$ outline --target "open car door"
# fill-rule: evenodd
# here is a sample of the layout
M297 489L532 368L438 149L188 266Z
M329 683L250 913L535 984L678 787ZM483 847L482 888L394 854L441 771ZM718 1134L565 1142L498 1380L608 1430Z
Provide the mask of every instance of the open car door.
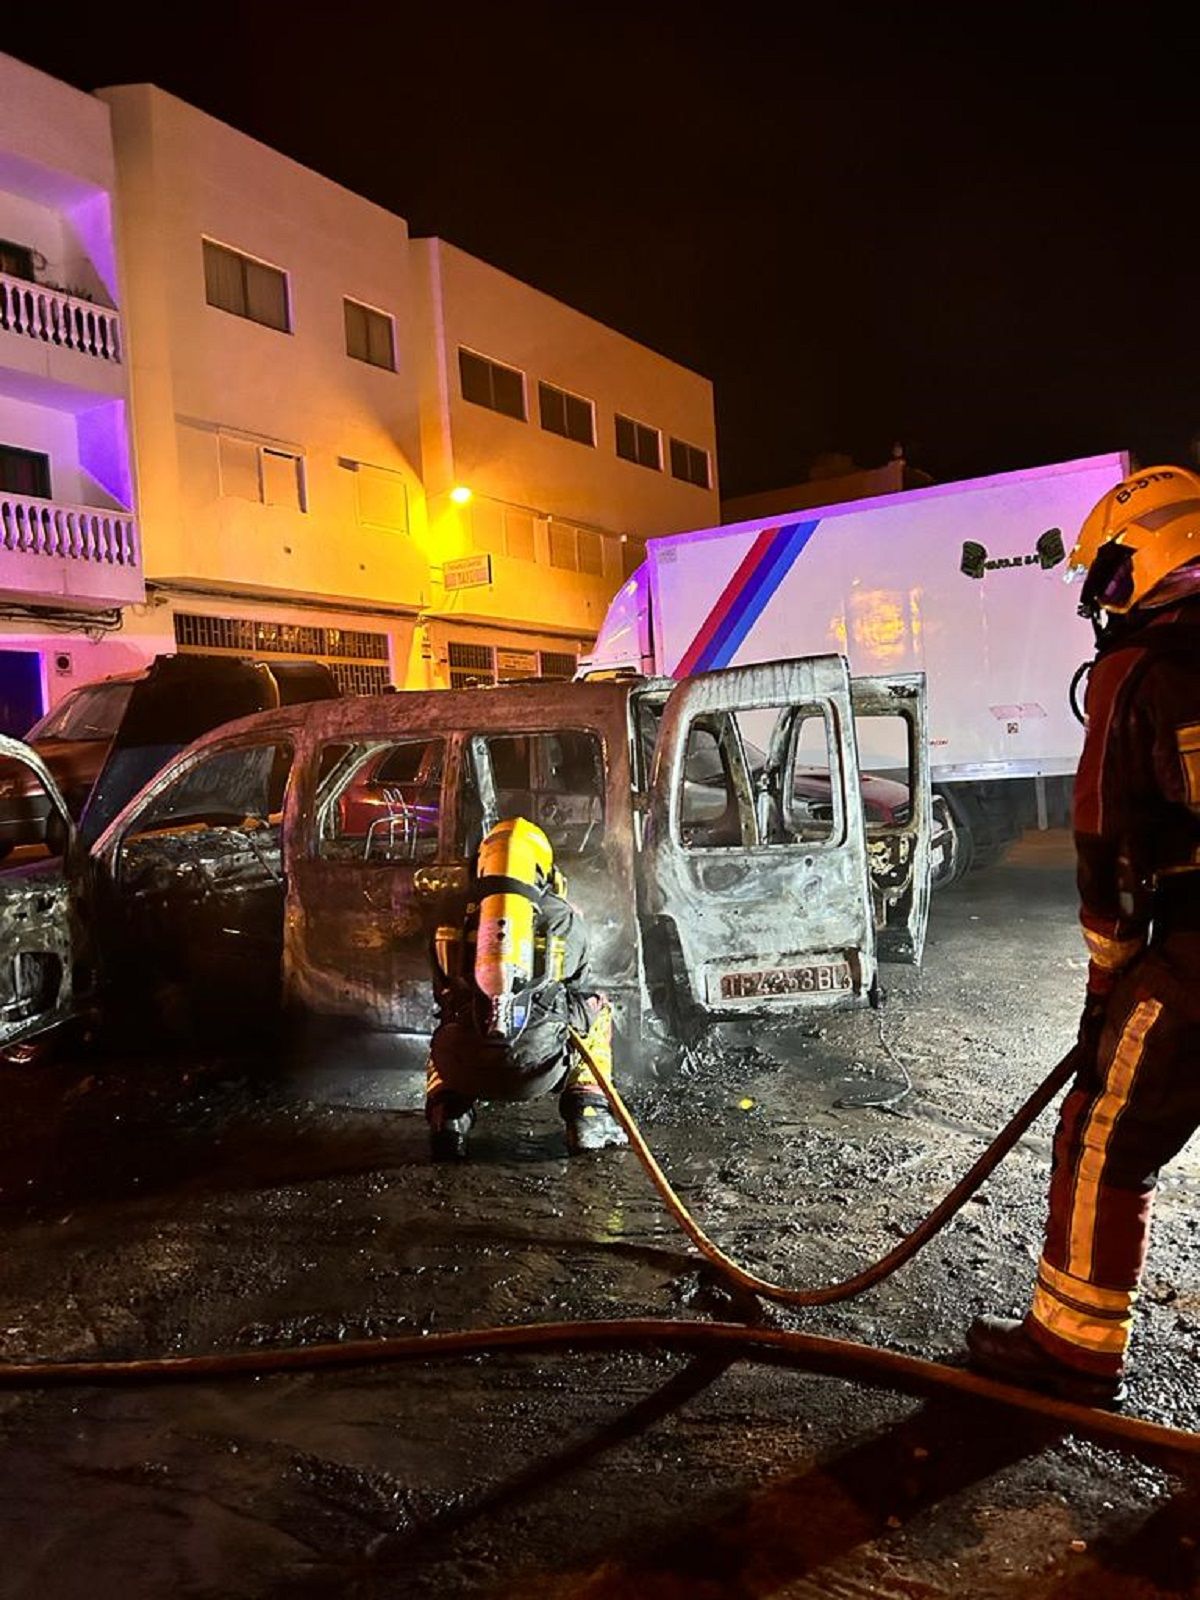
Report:
M30 747L17 740L0 735L0 798L15 842L0 871L0 1046L10 1045L65 1020L72 1010L75 953L71 882L74 831L64 799L43 761Z
M646 940L670 940L677 976L699 1014L712 1017L861 1003L873 996L876 971L875 940L849 674L844 657L822 656L722 670L686 679L671 692L664 709L655 753L643 854L642 905Z
M932 808L924 673L891 676L854 678L851 685L866 823L868 853L878 955L882 961L920 964L928 925L931 877Z

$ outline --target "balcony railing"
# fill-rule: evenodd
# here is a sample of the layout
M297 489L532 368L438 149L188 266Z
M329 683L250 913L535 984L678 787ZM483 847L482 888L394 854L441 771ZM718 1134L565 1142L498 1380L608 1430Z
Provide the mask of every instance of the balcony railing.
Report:
M140 562L135 520L127 514L0 492L0 551L91 563L100 566L136 569ZM0 566L0 589L3 585L3 572Z
M115 311L46 286L0 273L0 329L112 362L121 362L119 315Z

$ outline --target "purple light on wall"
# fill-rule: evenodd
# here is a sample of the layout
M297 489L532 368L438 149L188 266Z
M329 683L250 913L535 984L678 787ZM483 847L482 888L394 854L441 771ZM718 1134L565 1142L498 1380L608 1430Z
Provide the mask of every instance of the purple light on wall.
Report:
M66 208L66 215L83 251L98 275L113 306L119 306L116 255L110 196L102 190Z
M78 453L80 469L127 511L133 509L132 476L125 401L114 400L77 414Z

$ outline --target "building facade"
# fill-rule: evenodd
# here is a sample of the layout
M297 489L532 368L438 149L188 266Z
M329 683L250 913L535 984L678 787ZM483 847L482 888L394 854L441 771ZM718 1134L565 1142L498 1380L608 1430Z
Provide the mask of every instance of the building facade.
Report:
M100 91L111 112L118 166L149 608L132 624L153 649L222 650L265 658L288 653L327 660L346 690L438 686L529 676L569 676L599 623L640 537L691 523L718 505L711 384L441 241L411 239L404 221L152 86ZM617 417L636 418L642 461L621 454Z
M712 387L708 381L438 238L412 242L418 309L422 446L433 603L421 624L421 642L435 684L565 674L594 635L615 592L643 557L645 537L686 528L718 510Z
M88 308L97 330L87 352L8 326L0 297L0 487L63 508L91 507L118 524L126 563L92 567L75 554L59 558L93 624L68 636L80 655L67 673L45 668L54 619L29 607L68 580L44 560L19 607L42 665L43 699L173 650L326 660L347 692L571 675L647 536L717 520L714 399L709 381L438 239L411 240L405 221L151 85L120 86L86 96L0 56L0 296L39 275L39 303ZM27 581L8 557L24 562L31 535L2 526L0 600ZM41 439L54 457L49 481L21 456ZM20 530L50 515L18 511Z
M145 599L129 420L129 368L114 215L115 169L108 111L102 103L6 56L0 56L0 731L20 732L73 684L123 669L135 655L119 631L124 618Z

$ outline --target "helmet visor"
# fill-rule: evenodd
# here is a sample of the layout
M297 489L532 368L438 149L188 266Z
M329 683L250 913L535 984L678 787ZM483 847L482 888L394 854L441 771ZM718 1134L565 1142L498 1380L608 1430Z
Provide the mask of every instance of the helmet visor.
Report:
M1132 548L1110 540L1100 548L1088 571L1080 598L1080 611L1087 613L1099 608L1120 610L1128 607L1133 595L1134 581Z

